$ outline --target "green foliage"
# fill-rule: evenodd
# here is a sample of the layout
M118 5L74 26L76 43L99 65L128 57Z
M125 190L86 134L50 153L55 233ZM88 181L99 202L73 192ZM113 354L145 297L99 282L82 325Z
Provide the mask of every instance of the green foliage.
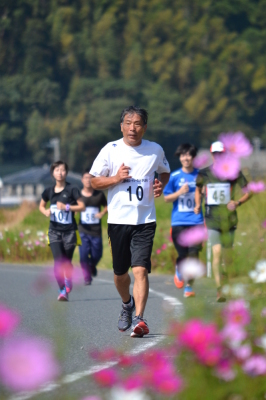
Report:
M266 27L265 0L259 0L255 3L250 0L216 2L208 0L201 1L169 0L163 2L156 0L112 0L107 1L85 0L53 0L42 2L35 0L3 0L0 6L0 73L0 154L3 162L17 157L19 148L29 149L21 157L30 158L37 164L49 156L44 144L52 137L61 137L62 157L67 159L71 167L80 170L92 162L99 150L106 142L120 137L119 116L121 109L130 104L137 104L148 108L150 115L149 128L146 135L148 139L156 140L165 147L168 157L173 164L173 149L180 141L189 140L200 146L208 146L220 131L242 130L249 136L261 136L266 146L266 100L265 55ZM33 145L33 118L35 136Z

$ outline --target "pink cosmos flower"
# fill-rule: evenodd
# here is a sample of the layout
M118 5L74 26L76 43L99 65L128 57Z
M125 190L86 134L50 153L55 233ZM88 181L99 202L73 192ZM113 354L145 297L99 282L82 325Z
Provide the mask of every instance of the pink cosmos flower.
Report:
M246 188L247 189L243 191L245 192L245 191L249 192L258 193L262 192L266 190L266 186L264 182L262 181L257 181L259 182L251 181L253 182L249 182Z
M237 358L242 361L246 359L251 356L252 350L250 345L249 344L245 344L243 345L238 347L234 349L234 353Z
M99 385L106 387L111 387L115 385L119 380L119 377L117 371L113 368L108 368L95 373L94 376L94 378Z
M183 230L179 235L177 240L180 245L184 247L190 247L201 243L208 240L208 233L206 228L201 226L194 226L194 227Z
M9 335L18 325L20 322L20 317L18 313L12 310L11 310L4 305L0 305L0 337L5 337Z
M245 362L242 366L244 372L251 376L264 375L266 374L266 359L264 356L257 354L252 356L247 360Z
M24 237L24 233L22 232L19 233L20 238L23 238Z
M161 249L157 249L156 252L156 254L160 254L161 253Z
M45 383L54 379L59 374L59 367L55 359L50 345L42 340L34 337L12 340L4 344L1 349L0 366L0 379L7 388L14 391L24 391L33 390Z
M36 246L39 246L40 245L40 241L36 240L35 243Z
M206 166L210 163L210 156L208 152L203 152L197 156L193 159L193 166L198 169L202 168Z
M182 380L177 374L169 373L164 373L164 371L161 370L157 371L153 374L154 388L155 392L158 392L164 395L171 396L181 391L183 384Z
M246 339L247 335L246 331L244 330L242 326L234 324L228 324L227 323L220 333L221 338L227 342L230 347L235 348L240 346L242 341Z
M180 273L182 277L182 278L185 282L189 282L191 280L202 278L205 274L205 266L200 260L193 258L187 258L180 263Z
M248 305L243 299L236 299L238 300L231 301L229 302L225 308L224 308L222 313L225 321L228 324L243 326L244 326L250 323L251 319L251 318Z
M217 364L221 356L222 352L222 342L219 334L215 325L211 323L204 323L200 320L194 319L187 322L184 326L179 335L179 340L180 344L188 348L194 352L200 361L209 366Z
M261 312L261 316L264 317L266 317L266 308L263 308Z
M223 154L219 154L219 157L216 157L214 164L211 166L211 170L214 176L215 176L220 180L234 180L238 177L240 170L240 161L236 158L230 155L230 154L225 153Z
M266 228L266 221L265 219L262 223L262 226L265 230Z
M242 132L231 132L227 133L223 133L219 136L219 140L223 143L226 151L227 152L236 157L247 157L251 155L253 150L252 146L249 141Z
M229 381L233 380L236 376L236 374L232 367L231 363L227 360L221 360L217 366L216 366L214 374L219 378L225 381Z
M140 373L141 371L137 373L131 373L129 377L128 377L124 380L123 385L124 389L128 391L139 389L143 387L144 386L144 382L143 375Z
M163 244L161 247L162 250L166 250L167 248L167 244Z
M101 398L97 396L88 396L82 399L83 400L101 400Z

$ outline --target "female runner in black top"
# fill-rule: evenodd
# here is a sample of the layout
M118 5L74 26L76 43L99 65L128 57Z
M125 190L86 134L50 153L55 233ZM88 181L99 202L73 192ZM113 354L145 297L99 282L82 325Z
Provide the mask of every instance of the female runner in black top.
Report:
M58 298L59 301L68 301L68 294L72 289L72 270L73 272L72 260L77 241L77 225L73 213L85 210L85 206L81 199L81 194L78 188L66 182L66 178L68 171L68 165L62 161L57 161L51 165L50 171L56 182L54 186L46 188L42 194L42 198L40 204L39 209L45 216L50 218L50 224L48 234L49 242L52 252L54 260L54 269L55 277L58 283L60 291ZM50 208L46 210L46 205L50 200Z

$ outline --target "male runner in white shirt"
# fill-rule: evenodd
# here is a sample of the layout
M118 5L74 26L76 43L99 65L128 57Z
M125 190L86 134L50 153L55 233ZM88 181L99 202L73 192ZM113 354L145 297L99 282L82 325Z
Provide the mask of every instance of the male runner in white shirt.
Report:
M94 162L90 172L92 176L91 184L94 189L103 190L108 189L108 235L112 253L115 285L122 299L122 310L119 316L118 329L123 332L132 326L131 336L142 336L149 333L149 329L147 323L143 318L144 311L148 296L149 288L148 274L151 270L151 255L156 226L156 220L154 198L161 196L164 187L169 180L170 170L168 162L161 147L157 143L148 141L143 139L147 126L148 114L146 110L131 106L122 110L121 119L121 130L124 138L108 143L100 152ZM133 297L129 293L130 279L128 272L131 265L134 277ZM136 315L132 322L132 314L136 307ZM159 179L154 179L156 171Z

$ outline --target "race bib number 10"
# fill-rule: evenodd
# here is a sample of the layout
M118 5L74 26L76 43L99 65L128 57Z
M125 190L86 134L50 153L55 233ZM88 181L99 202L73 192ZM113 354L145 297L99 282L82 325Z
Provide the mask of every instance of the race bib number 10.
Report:
M141 205L150 205L150 202L153 195L152 182L149 178L143 178L141 179L127 179L121 183L119 188L120 192L120 196L123 197L122 201L124 204Z
M178 211L181 212L192 212L194 211L195 203L195 192L189 192L185 194L178 197Z
M72 213L71 211L59 210L56 205L51 205L50 208L51 212L50 219L51 221L63 224L71 224L72 222Z
M227 204L230 200L231 199L230 192L230 183L216 183L214 184L207 184L207 205L214 205Z
M97 224L101 221L99 219L94 216L99 213L99 208L97 207L86 207L86 210L83 212L81 212L81 223L84 224Z

